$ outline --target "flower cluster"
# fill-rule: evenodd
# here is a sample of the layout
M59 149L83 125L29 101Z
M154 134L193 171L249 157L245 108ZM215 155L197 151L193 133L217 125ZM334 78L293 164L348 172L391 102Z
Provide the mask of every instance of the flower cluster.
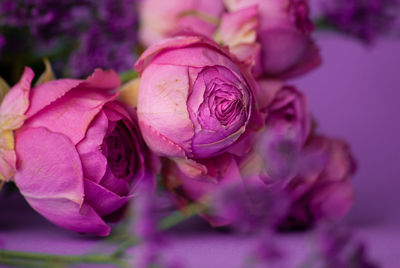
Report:
M27 67L21 79L6 95L0 107L0 174L3 181L13 180L21 193L34 209L55 224L78 232L106 236L111 230L107 223L122 217L129 200L137 198L142 188L154 190L155 174L161 172L161 181L178 207L183 209L193 203L199 205L201 216L214 226L231 225L243 231L265 228L308 228L323 219L342 218L350 208L354 197L350 178L356 168L346 142L319 134L312 122L305 95L287 80L308 73L321 63L319 50L311 35L314 27L309 17L309 3L305 0L272 0L178 1L171 2L144 0L140 3L140 38L143 46L148 46L134 65L140 78L122 86L122 99L132 107L118 100L121 83L116 72L98 69L85 80L70 79L46 80L46 72L32 87L33 71ZM133 0L105 1L97 2L96 15L84 37L80 48L73 53L71 63L76 76L86 74L94 66L105 68L111 64L118 72L131 64L136 38L132 31L137 23ZM16 6L34 12L34 6L21 4Z
M273 217L280 228L309 228L320 220L341 218L348 212L353 200L353 189L349 179L354 171L354 163L347 145L342 141L320 135L313 127L305 96L295 87L285 82L291 78L301 76L316 68L321 62L319 50L311 35L314 28L309 16L309 5L307 1L247 0L223 1L225 12L207 9L207 0L196 6L182 3L175 6L160 7L155 15L149 7L158 1L143 1L140 25L140 39L144 45L152 44L141 56L135 66L140 76L140 84L137 98L139 123L144 139L153 152L163 158L162 178L178 207L182 208L194 202L208 206L209 210L201 211L201 215L214 226L235 225L254 226L254 222L269 222L277 197L271 198L271 194L281 193L290 203L286 215ZM166 36L172 37L153 44ZM234 196L241 201L233 202ZM239 218L243 223L236 223ZM230 205L223 206L224 201Z

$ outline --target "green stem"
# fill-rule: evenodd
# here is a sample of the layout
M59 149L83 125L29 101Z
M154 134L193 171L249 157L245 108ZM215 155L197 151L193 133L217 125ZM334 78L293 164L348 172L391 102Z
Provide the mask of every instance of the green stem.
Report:
M137 239L131 238L133 239L128 239L120 244L116 249L111 255L112 256L115 258L118 258L122 256L125 252L125 250L139 243L138 239Z
M322 31L338 31L337 27L336 27L323 17L320 17L314 20L314 24L316 29Z
M134 70L131 70L124 72L119 75L121 80L121 81L123 84L129 81L138 77L138 73Z
M106 264L115 265L118 267L128 267L128 264L124 261L120 260L126 250L127 249L135 245L139 242L137 238L128 238L118 246L114 252L108 255L93 254L79 255L58 255L7 250L0 250L0 264L3 264L15 267L35 268L39 267L44 268L65 267L70 265L83 264ZM185 212L179 211L174 212L160 221L158 225L159 229L164 231L169 229L195 215L204 211L206 207L200 204L195 203L190 205L185 208Z
M196 203L194 203L185 207L185 211L184 212L180 211L176 211L172 213L163 219L159 222L158 227L161 230L165 230L169 229L186 220L189 218L194 216L200 213L206 209L204 205Z
M47 264L43 263L38 263L30 261L13 259L7 259L0 258L0 262L1 264L13 267L32 268L54 268L54 265L53 267Z
M112 264L120 266L125 265L126 263L112 256L106 255L94 254L73 256L75 255L58 255L39 253L35 253L18 251L4 250L0 250L0 263L4 263L6 261L14 259L14 260L37 261L56 263L75 264L79 263L94 264Z

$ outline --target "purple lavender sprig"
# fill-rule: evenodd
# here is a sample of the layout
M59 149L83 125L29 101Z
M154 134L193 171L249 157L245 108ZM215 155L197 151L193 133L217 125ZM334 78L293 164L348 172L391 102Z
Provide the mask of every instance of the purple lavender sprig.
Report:
M94 68L103 68L107 69L111 68L119 72L125 71L131 69L136 58L135 51L137 40L136 32L137 24L136 0L102 0L96 2L95 18L86 32L81 35L79 48L73 52L69 64L72 74L77 77L81 77L91 74Z
M355 37L366 43L371 43L378 37L382 35L387 35L399 30L398 26L396 22L400 14L400 1L396 0L322 0L321 3L322 4L323 18L317 25L321 26L321 22L326 26L333 28Z

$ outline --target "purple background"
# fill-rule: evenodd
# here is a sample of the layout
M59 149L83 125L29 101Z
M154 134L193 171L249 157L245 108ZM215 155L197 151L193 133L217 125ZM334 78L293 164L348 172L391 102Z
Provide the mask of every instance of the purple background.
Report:
M400 42L387 40L378 42L374 47L365 47L355 41L330 35L317 35L324 60L323 66L305 77L291 82L306 93L312 111L319 124L319 130L325 134L341 137L349 141L359 165L358 174L353 178L356 189L356 202L347 220L350 225L357 228L361 237L369 242L370 252L374 259L379 261L383 267L397 268L400 251L400 210L398 206L400 202L400 125ZM32 211L24 202L6 203L2 200L0 204L0 246L4 248L42 252L65 253L81 253L93 249L98 243L98 239L78 235L54 226ZM252 238L225 235L208 231L204 233L177 233L171 234L177 238L168 248L168 257L172 258L180 256L189 268L202 268L241 267L242 260L252 245ZM292 261L296 262L307 251L309 244L306 234L282 235L280 242L284 248L292 252Z

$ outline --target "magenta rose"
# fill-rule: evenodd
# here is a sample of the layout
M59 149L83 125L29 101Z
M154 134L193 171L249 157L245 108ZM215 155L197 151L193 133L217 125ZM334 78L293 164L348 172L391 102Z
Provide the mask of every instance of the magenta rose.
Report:
M291 207L285 221L280 225L284 228L309 228L322 219L340 219L345 216L353 204L354 198L354 190L350 180L355 171L355 163L348 146L344 141L323 136L313 135L306 144L303 150L303 164L296 176L289 184L286 189L291 199Z
M237 53L239 58L253 57L255 62L254 73L257 77L278 77L287 78L303 74L319 65L321 61L318 49L310 37L313 30L313 24L309 17L309 5L307 0L290 0L286 1L278 0L224 0L227 7L230 12L223 16L219 30L219 40L230 47L233 51ZM249 47L253 48L249 51Z
M254 82L244 69L237 65L227 52L219 47L216 43L202 36L193 35L191 36L180 36L161 42L145 51L138 61L135 67L140 74L141 78L138 97L138 110L139 124L145 140L149 147L156 153L163 156L196 159L208 158L233 149L249 124L254 108L253 91L256 86Z
M216 25L220 16L224 9L222 0L171 0L167 1L161 0L141 0L139 6L140 23L139 28L139 40L147 47L154 44L163 39L181 31L191 31L211 37L217 27Z
M115 98L119 95L113 90L121 84L118 75L112 71L96 70L93 75L85 80L63 79L47 82L30 90L28 101L29 107L25 114L25 121L21 128L15 131L15 149L17 160L15 182L21 193L33 208L56 225L78 232L106 236L111 231L106 221L118 214L144 180L153 180L149 162L150 156L139 131L135 111L127 108ZM20 81L24 81L32 73L28 68ZM30 80L25 85L29 93Z

